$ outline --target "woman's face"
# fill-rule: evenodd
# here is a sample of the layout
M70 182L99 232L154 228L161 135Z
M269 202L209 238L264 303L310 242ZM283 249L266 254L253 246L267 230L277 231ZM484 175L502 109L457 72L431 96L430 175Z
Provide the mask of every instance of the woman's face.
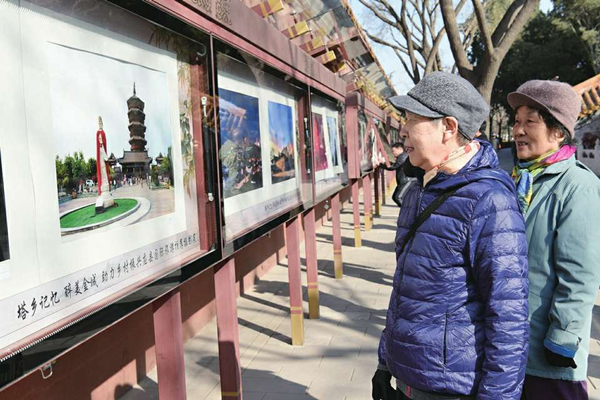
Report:
M520 160L527 161L533 160L548 152L558 150L561 143L564 139L559 137L548 128L536 109L526 106L522 106L517 109L513 131L513 137L517 147L517 155Z

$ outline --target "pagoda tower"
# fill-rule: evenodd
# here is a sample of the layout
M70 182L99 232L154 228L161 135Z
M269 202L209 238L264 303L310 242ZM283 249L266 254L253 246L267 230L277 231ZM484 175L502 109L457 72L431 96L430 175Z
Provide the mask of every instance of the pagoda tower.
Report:
M145 104L136 94L135 82L134 84L133 89L133 95L127 101L129 123L128 127L130 134L130 138L129 143L131 147L131 151L145 151L147 142L145 138L146 126L144 125L145 119L145 115L144 110Z
M133 85L133 94L127 101L128 115L129 125L128 123L130 151L124 150L123 157L118 159L118 163L122 166L122 173L126 178L137 177L144 179L148 176L150 170L149 166L153 159L148 156L148 152L146 148L147 142L145 135L146 130L144 109L145 103L137 96L136 92L135 83Z

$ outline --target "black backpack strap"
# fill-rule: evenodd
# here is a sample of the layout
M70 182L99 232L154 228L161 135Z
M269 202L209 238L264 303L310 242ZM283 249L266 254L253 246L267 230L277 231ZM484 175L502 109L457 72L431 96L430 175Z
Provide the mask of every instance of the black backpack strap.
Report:
M404 252L405 247L410 241L415 234L418 229L433 213L436 210L450 197L457 191L461 188L467 184L457 187L439 196L426 207L417 217L413 223L406 237L400 253Z

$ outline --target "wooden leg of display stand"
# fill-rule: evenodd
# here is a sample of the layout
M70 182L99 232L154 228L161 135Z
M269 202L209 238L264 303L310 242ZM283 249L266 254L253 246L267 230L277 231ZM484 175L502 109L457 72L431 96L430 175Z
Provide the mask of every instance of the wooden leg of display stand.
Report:
M375 200L374 198L375 206L375 210L374 215L379 216L380 216L380 189L381 185L380 184L381 182L380 177L381 173L379 169L377 169L374 174L374 188Z
M340 197L339 193L332 197L332 219L333 243L334 263L335 279L343 279L343 268L342 249L341 226L341 214Z
M300 262L299 239L299 219L296 217L286 223L286 242L288 265L289 286L290 298L290 305L292 329L292 345L301 347L304 343L304 321L302 297L301 268Z
M159 397L163 399L186 400L185 364L184 360L182 326L180 292L176 289L153 302L153 317L155 346L158 381Z
M371 227L372 195L372 191L371 178L369 174L366 174L363 179L363 202L365 226L365 231L370 231Z
M360 215L359 192L359 183L357 179L352 182L351 191L352 196L353 214L354 233L355 241L355 247L361 247L361 230Z
M218 336L220 377L221 385L222 398L227 400L234 399L242 399L242 387L239 344L239 335L236 299L235 274L235 264L233 259L229 259L228 261L215 268L214 278L215 286L215 300Z
M318 269L318 264L316 240L315 217L315 212L313 207L303 215L305 238L306 263L307 271L308 300L309 306L309 319L318 319L320 314L319 307Z
M387 179L386 178L387 175L385 170L381 169L381 186L382 194L381 198L383 206L384 205L386 205L386 183Z

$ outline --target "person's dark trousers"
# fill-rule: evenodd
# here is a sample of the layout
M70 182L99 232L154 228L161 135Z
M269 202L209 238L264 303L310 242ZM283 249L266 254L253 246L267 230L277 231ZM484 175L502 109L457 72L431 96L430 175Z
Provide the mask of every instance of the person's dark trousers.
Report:
M587 381L570 381L554 379L548 379L530 375L526 375L521 400L589 400L587 389Z
M400 389L396 390L397 398L397 400L410 400L410 398L404 395L404 394Z

